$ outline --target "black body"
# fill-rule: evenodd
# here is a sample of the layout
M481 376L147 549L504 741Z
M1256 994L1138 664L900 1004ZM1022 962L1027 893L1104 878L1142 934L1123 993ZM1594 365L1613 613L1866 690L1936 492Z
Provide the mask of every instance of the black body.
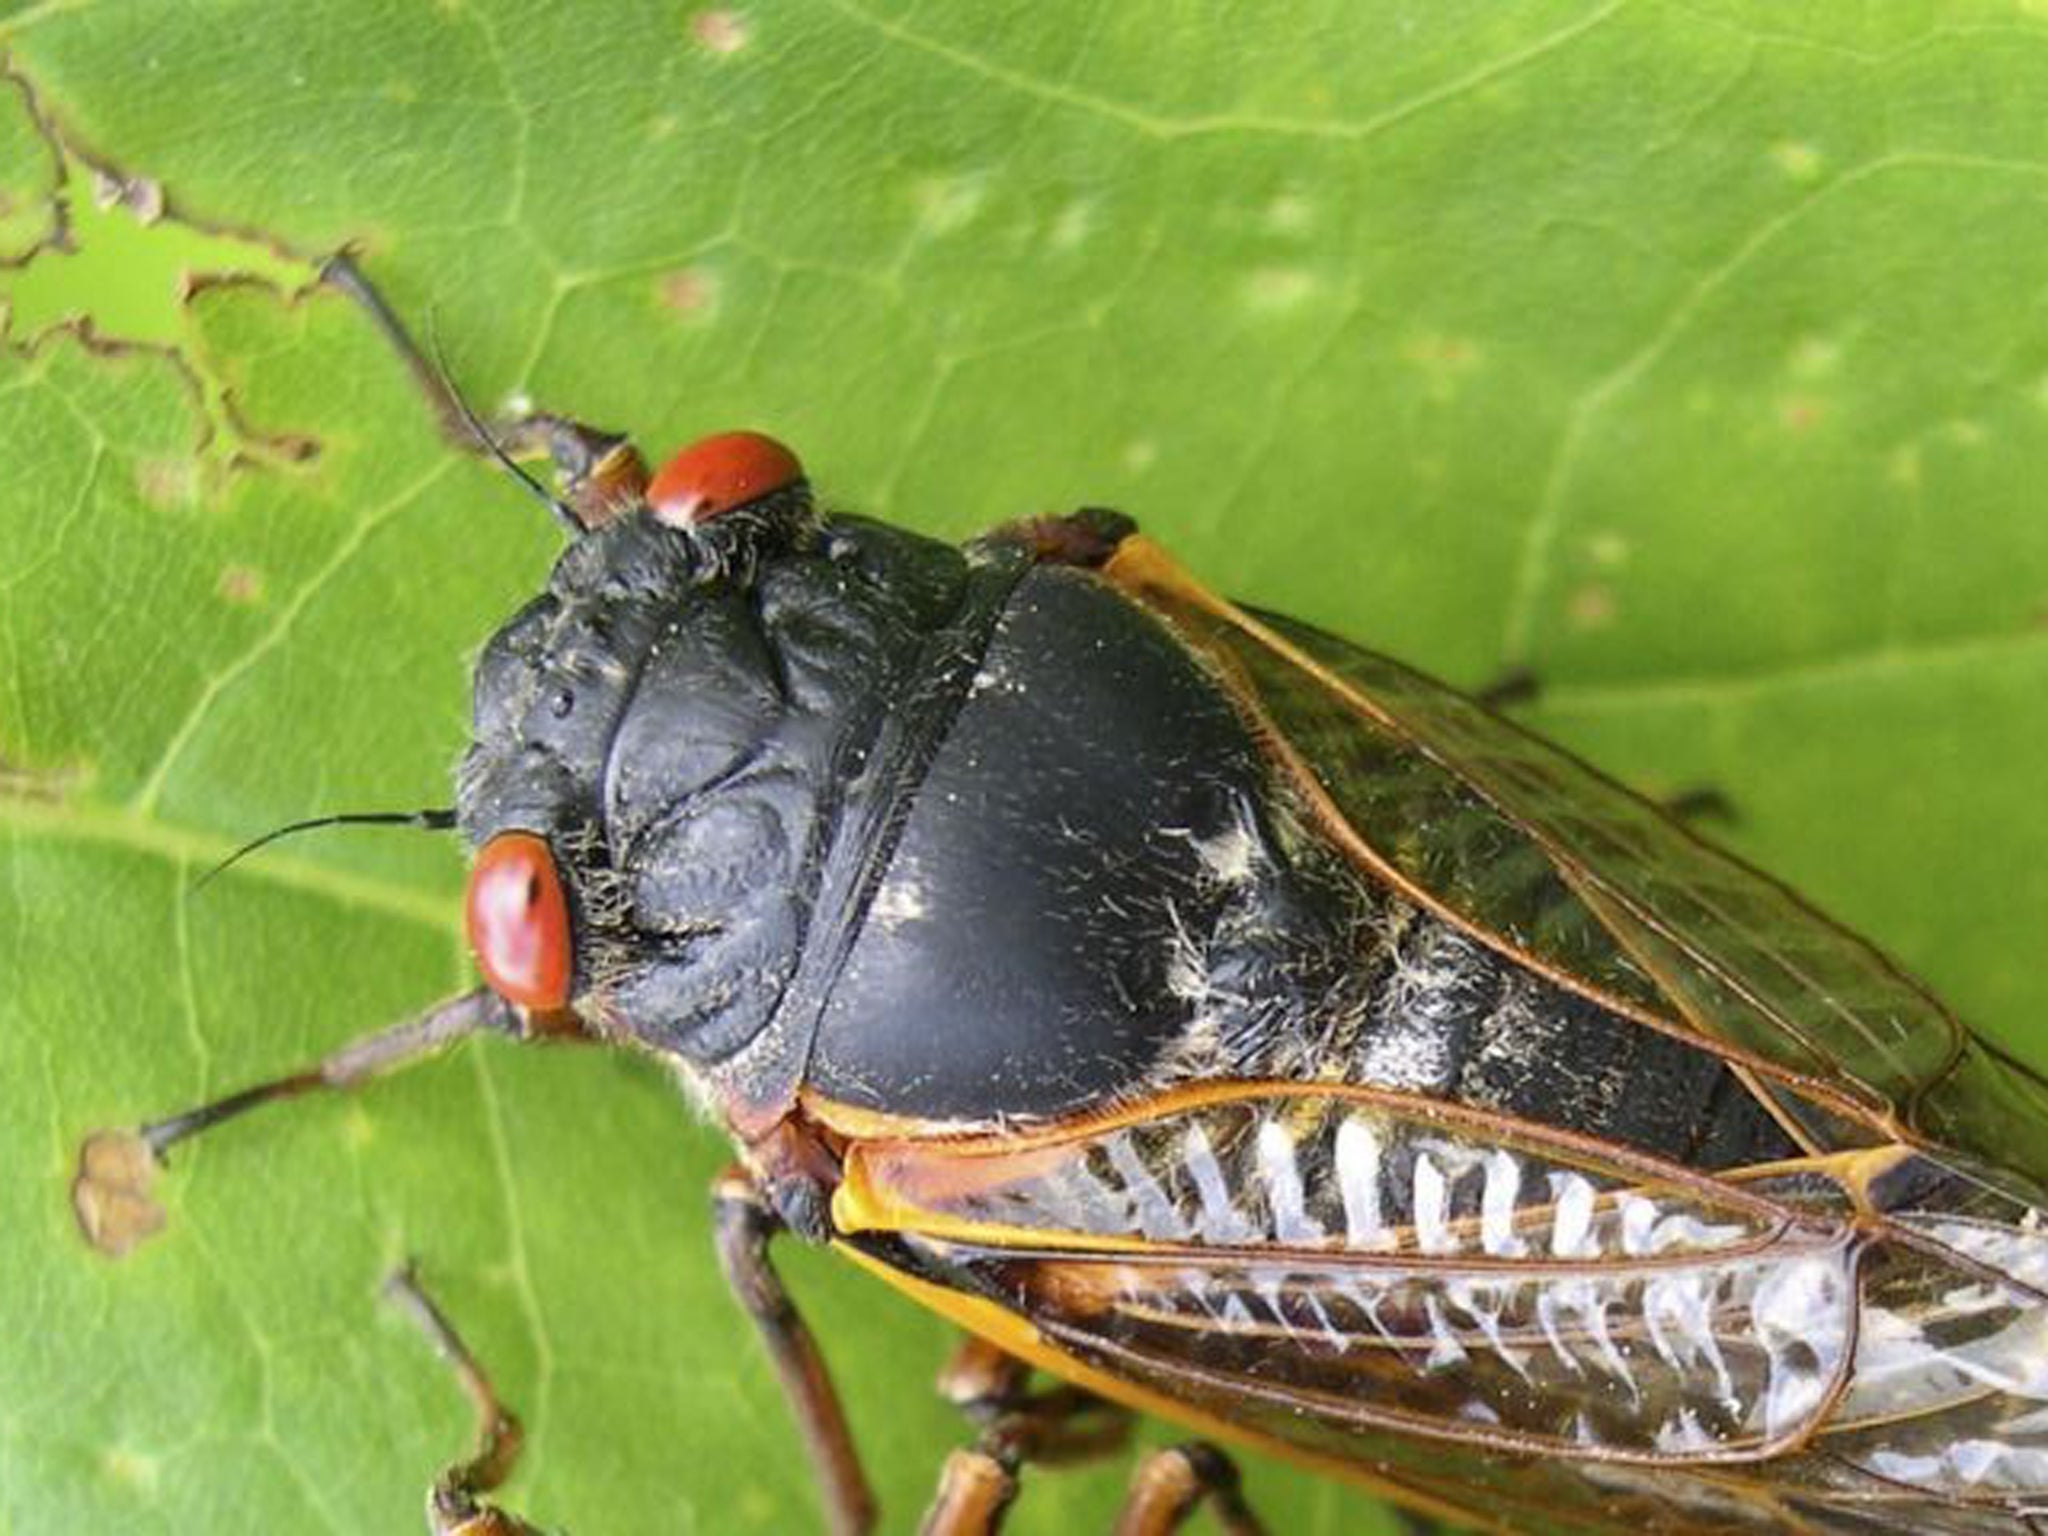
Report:
M473 743L458 786L461 824L474 844L511 829L542 833L552 844L574 907L577 1009L601 1029L679 1060L733 1102L786 1102L799 1085L863 1108L963 1125L1056 1117L1183 1081L1230 1077L1328 1077L1436 1094L1721 1168L1790 1150L1782 1135L1710 1052L1633 1027L1469 940L1359 870L1312 828L1234 692L1161 622L1088 569L1037 561L1027 541L998 535L959 549L858 519L751 525L736 548L638 516L592 531L567 549L542 595L495 635L477 668Z

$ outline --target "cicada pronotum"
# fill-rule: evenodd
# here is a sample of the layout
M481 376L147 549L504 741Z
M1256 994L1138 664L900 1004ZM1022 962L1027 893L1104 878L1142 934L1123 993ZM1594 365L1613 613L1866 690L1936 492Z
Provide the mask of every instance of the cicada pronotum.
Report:
M750 433L706 440L649 476L624 440L545 417L479 441L552 450L571 539L546 588L484 648L454 807L420 819L459 828L475 850L467 919L485 986L296 1075L87 1149L76 1198L95 1240L117 1248L149 1225L140 1168L190 1131L287 1092L346 1085L474 1029L629 1044L669 1060L734 1136L741 1162L718 1189L721 1257L777 1359L838 1529L865 1528L874 1510L823 1366L765 1260L772 1232L828 1244L977 1337L987 1430L949 1465L928 1529L992 1529L1027 1462L1081 1413L1132 1407L1355 1479L1424 1514L1507 1531L2015 1531L2048 1506L2048 1239L2041 1231L2048 1093L1867 945L1572 757L1409 668L1209 593L1115 513L1013 523L961 549L814 505L794 456ZM1134 1492L1127 1529L1167 1530L1205 1489L1246 1530L1221 1454L1196 1448ZM1032 1393L1027 1366L1069 1385Z

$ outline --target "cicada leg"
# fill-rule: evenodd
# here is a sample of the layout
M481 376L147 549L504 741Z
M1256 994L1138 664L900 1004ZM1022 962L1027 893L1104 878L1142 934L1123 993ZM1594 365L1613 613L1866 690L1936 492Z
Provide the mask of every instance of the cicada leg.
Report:
M1733 823L1739 820L1735 804L1725 792L1710 784L1688 786L1665 796L1658 802L1667 815L1691 828L1708 821Z
M1712 784L1687 786L1653 799L1669 818L1693 828L1704 822L1735 823L1738 819L1736 807L1727 794ZM1491 712L1508 714L1539 701L1544 691L1535 672L1523 664L1502 671L1472 693L1473 699Z
M649 478L645 462L625 436L545 413L528 413L485 423L455 388L445 368L426 353L346 250L329 257L321 266L321 279L357 302L405 366L430 407L444 437L458 448L490 456L545 501L565 523L580 531L596 527L639 503ZM520 457L544 452L553 462L564 491L559 501L537 485L515 461Z
M936 1494L920 1525L920 1536L996 1536L1019 1493L1017 1475L1025 1462L1052 1460L1044 1451L1067 1440L1059 1393L1046 1393L1029 1408L1007 1412L989 1425L971 1448L953 1452L945 1463ZM1220 1528L1231 1536L1264 1536L1265 1528L1244 1500L1236 1467L1223 1451L1205 1442L1194 1442L1152 1453L1139 1461L1112 1529L1115 1536L1172 1536L1206 1501Z
M1027 1367L993 1348L969 1341L941 1373L940 1392L984 1427L974 1447L950 1456L922 1530L956 1536L994 1530L1015 1490L1015 1471L1025 1460L1065 1463L1119 1448L1128 1433L1127 1413L1090 1394L1066 1386L1035 1394L1026 1390ZM773 1268L768 1252L770 1240L788 1228L753 1175L734 1166L713 1182L715 1244L729 1287L762 1336L814 1468L830 1528L841 1536L854 1536L872 1529L878 1508L817 1344Z
M1473 699L1487 709L1497 712L1507 712L1534 702L1542 691L1535 672L1525 665L1514 665L1503 670L1473 692Z
M732 1168L713 1182L714 1234L720 1265L733 1295L757 1326L795 1417L823 1497L829 1528L839 1536L857 1536L871 1529L877 1516L875 1499L859 1461L846 1420L816 1343L774 1270L768 1255L769 1239L785 1229L756 1182L742 1169Z
M1029 1366L984 1341L969 1338L958 1349L939 1377L940 1392L984 1427L974 1446L949 1455L936 1493L920 1528L925 1536L988 1536L999 1529L1018 1493L1018 1474L1025 1464L1061 1466L1118 1451L1128 1440L1132 1419L1127 1409L1065 1384L1038 1392L1028 1391ZM1170 1536L1206 1501L1222 1529L1234 1536L1262 1536L1264 1528L1243 1499L1236 1468L1225 1453L1203 1441L1148 1454L1137 1466L1114 1528L1116 1536Z
M983 537L983 543L1021 545L1039 562L1093 569L1105 565L1125 538L1136 531L1137 525L1129 516L1110 508L1084 507L1071 513L1023 518L997 527Z
M1029 1389L1030 1366L985 1341L971 1336L964 1339L938 1375L937 1390L981 1430L972 1446L950 1452L919 1528L923 1536L985 1536L998 1530L1018 1491L1018 1474L1026 1462L1047 1465L1073 1464L1115 1452L1129 1440L1129 1411L1076 1387L1062 1386L1036 1392Z
M1064 1465L1096 1458L1119 1450L1129 1438L1129 1411L1079 1389L1065 1385L1035 1392L1026 1389L1030 1368L977 1339L966 1340L940 1375L940 1392L983 1427L972 1446L951 1452L941 1470L937 1488L918 1528L922 1536L994 1536L1019 1492L1018 1477L1025 1464Z
M1000 1440L1018 1446L1024 1460L1043 1466L1071 1465L1119 1452L1128 1442L1132 1417L1127 1409L1068 1384L1037 1392L1029 1389L1030 1366L985 1340L970 1335L964 1338L939 1373L936 1385L941 1396L984 1430L1002 1426Z
M1126 1500L1114 1528L1115 1536L1165 1536L1178 1529L1206 1500L1220 1528L1231 1536L1264 1536L1265 1528L1244 1500L1238 1469L1226 1453L1206 1442L1192 1442L1155 1452L1142 1460L1134 1472Z
M939 1374L939 1392L983 1428L974 1445L952 1453L943 1467L938 1488L919 1528L923 1536L990 1536L999 1530L1018 1494L1018 1476L1024 1465L1064 1466L1114 1453L1128 1442L1132 1419L1129 1410L1069 1384L1032 1392L1029 1366L982 1339L966 1338ZM1116 1536L1170 1536L1206 1501L1220 1526L1231 1536L1262 1536L1264 1528L1244 1500L1236 1468L1225 1453L1204 1441L1151 1453L1139 1462L1115 1525Z
M468 1035L488 1029L523 1037L528 1028L508 1005L487 990L479 989L351 1042L313 1064L138 1128L95 1131L83 1141L71 1192L75 1216L87 1241L110 1257L119 1258L160 1229L164 1216L149 1190L172 1145L261 1106L316 1091L346 1091L367 1080L416 1063Z
M389 1276L384 1288L386 1297L406 1312L457 1376L477 1415L475 1452L444 1470L430 1486L426 1507L429 1536L542 1536L536 1527L484 1499L509 1477L523 1444L523 1429L518 1419L499 1400L488 1375L442 1311L424 1291L409 1264Z
M969 1338L939 1373L939 1392L982 1427L972 1446L950 1454L919 1529L923 1536L993 1536L1017 1494L1017 1475L1026 1462L1059 1466L1119 1450L1129 1437L1129 1411L1072 1385L1031 1390L1029 1366L989 1344ZM769 1242L788 1228L759 1181L742 1167L732 1167L713 1183L714 1234L721 1267L736 1299L760 1332L799 1428L820 1487L829 1528L841 1536L859 1536L873 1527L877 1507L822 1356L769 1259ZM1168 1536L1206 1499L1231 1536L1259 1536L1263 1528L1244 1503L1232 1462L1212 1445L1196 1444L1157 1453L1140 1465L1116 1529L1125 1536Z
M985 1438L973 1448L952 1451L943 1466L937 1490L918 1528L919 1536L991 1536L998 1531L1018 1492L1016 1460L1006 1458L1001 1447L988 1445Z

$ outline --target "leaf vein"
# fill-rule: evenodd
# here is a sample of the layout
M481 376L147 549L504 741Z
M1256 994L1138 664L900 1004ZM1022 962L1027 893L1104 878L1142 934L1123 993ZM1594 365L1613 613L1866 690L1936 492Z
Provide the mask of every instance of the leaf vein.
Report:
M2048 176L2048 164L2025 160L1902 151L1871 160L1814 189L1752 229L1680 292L1641 345L1583 390L1567 412L1515 559L1504 616L1500 653L1505 667L1527 662L1535 621L1535 603L1547 580L1551 555L1564 520L1566 500L1593 425L1609 405L1660 362L1713 299L1782 235L1840 195L1875 178L1898 170L1940 168Z
M1540 698L1544 709L1600 711L1660 704L1723 704L1782 689L1795 689L1953 668L1973 673L1987 663L2004 659L2027 663L2048 660L2048 633L2030 629L1907 644L1891 644L1794 663L1782 663L1747 671L1626 682L1545 687Z
M272 622L252 643L207 679L189 711L169 736L166 745L129 808L140 817L154 813L171 773L224 692L287 639L302 614L320 592L349 564L381 527L423 495L449 468L453 457L442 457L435 465L377 507L363 515L326 561L283 603Z
M1609 0L1581 18L1395 104L1357 118L1307 119L1251 112L1175 115L1149 111L1063 81L1052 81L1012 68L864 9L852 0L828 0L834 9L891 42L923 52L1016 93L1097 116L1150 138L1169 140L1203 136L1241 134L1351 142L1366 141L1422 113L1454 101L1543 58L1602 25L1626 7L1631 0Z

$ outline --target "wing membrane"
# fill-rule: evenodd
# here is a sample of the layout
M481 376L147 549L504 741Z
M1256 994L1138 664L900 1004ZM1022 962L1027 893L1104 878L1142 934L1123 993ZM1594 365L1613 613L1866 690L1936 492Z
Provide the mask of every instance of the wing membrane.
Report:
M1798 1161L1737 1179L1713 1178L1563 1132L1414 1096L1349 1086L1258 1083L1191 1088L1104 1116L1033 1132L857 1142L848 1149L834 1223L879 1261L1015 1313L1052 1357L1172 1406L1441 1499L1483 1467L1502 1487L1484 1496L1530 1529L1605 1529L1988 1530L2048 1496L2048 1318L2036 1286L2048 1277L2042 1212L1904 1149Z
M1014 1141L866 1144L853 1149L836 1213L843 1228L913 1233L930 1254L1012 1291L1037 1325L1074 1353L1177 1394L1260 1402L1337 1427L1416 1430L1493 1445L1712 1460L1787 1441L1808 1431L1846 1373L1854 1293L1854 1249L1841 1231L1675 1169L1399 1095L1269 1086L1188 1094L1177 1106L1020 1146Z
M2041 1180L2048 1162L2034 1129L2048 1120L2048 1095L2037 1078L1974 1041L1926 992L1871 946L1821 917L1780 884L1697 840L1651 805L1573 758L1416 672L1290 620L1244 612L1207 594L1146 541L1132 540L1109 574L1239 682L1283 754L1292 754L1360 855L1475 934L1645 1022L1703 1039L1740 1059L1776 1068L1775 1099L1820 1151L1873 1143L1892 1125L1909 1124Z

